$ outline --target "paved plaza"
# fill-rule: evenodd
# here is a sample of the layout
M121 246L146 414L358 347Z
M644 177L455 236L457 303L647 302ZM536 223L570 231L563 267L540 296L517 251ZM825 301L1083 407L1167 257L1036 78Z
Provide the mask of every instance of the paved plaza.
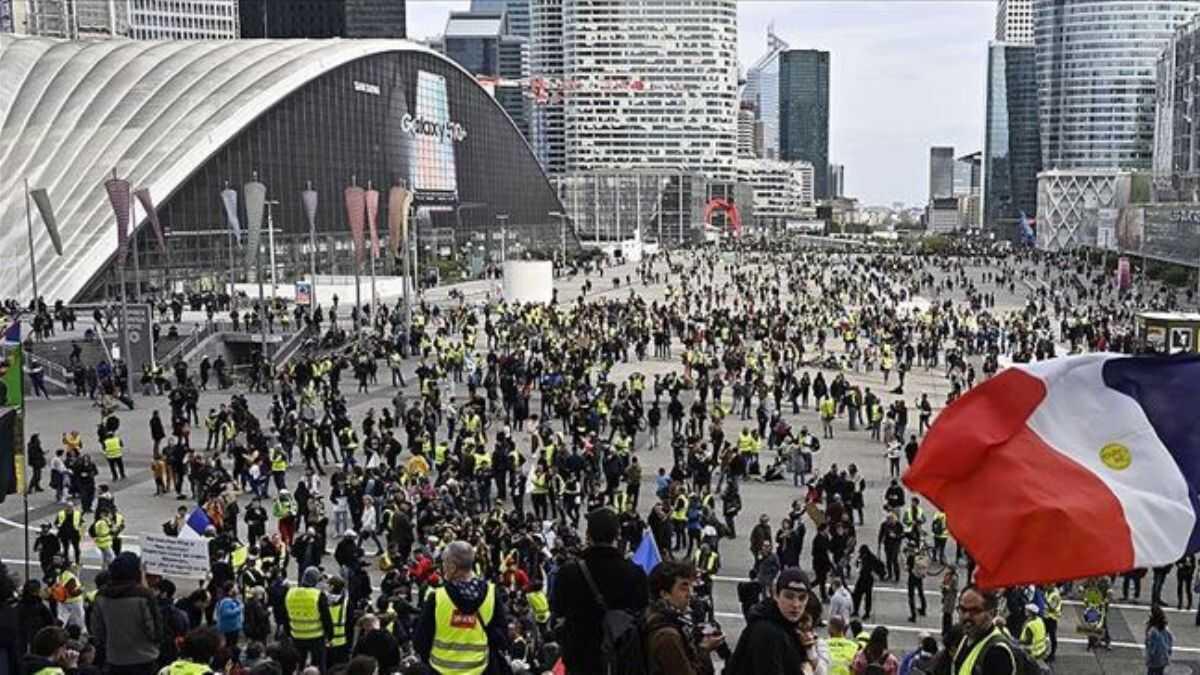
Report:
M151 449L147 420L154 409L169 418L169 407L164 397L138 397L135 411L120 410L121 432L126 444L127 479L113 486L118 506L129 521L127 548L136 550L140 533L156 533L181 502L156 496L149 468ZM741 494L744 506L738 521L738 538L721 542L722 567L715 591L716 615L732 641L742 628L735 583L746 579L752 563L747 535L761 513L770 515L773 530L802 491L791 486L790 478L778 483L744 482ZM1147 616L1150 577L1143 581L1141 602L1117 603L1111 615L1112 651L1089 654L1076 630L1080 605L1068 598L1060 628L1058 673L1132 673L1141 671L1143 627ZM832 463L857 465L867 481L866 526L858 528L858 543L875 544L888 472L883 445L870 440L868 431L849 431L844 416L836 422L834 439L824 441L816 459L818 475ZM98 411L87 399L63 398L29 401L26 433L39 433L51 453L63 431L78 429L89 442L85 447L101 467L98 483L106 482L108 473L94 440ZM884 584L875 586L873 621L890 627L892 650L899 655L914 648L922 631L940 632L942 598L937 593L938 580L926 581L927 615L909 624L905 588ZM1194 613L1167 610L1176 638L1176 659L1169 673L1200 673L1200 628L1194 627ZM0 508L0 556L19 572L24 558L21 499L11 495ZM904 395L910 406L925 392L937 407L951 387L942 370L913 366ZM352 394L351 377L343 380L352 419L360 419L368 409L389 407L396 390L383 384L388 378L381 371L380 382L369 394ZM617 364L609 378L621 381L637 370L648 376L682 371L679 342L675 343L671 361L650 359ZM1005 286L981 283L982 273L999 269L975 266L966 268L980 291L995 294L998 313L1023 304L1030 285L1017 282L1015 294ZM659 466L670 468L671 450L665 439L658 450L650 450L646 433L638 436L640 460L645 468L642 497L652 496L654 474ZM634 265L605 269L603 279L588 277L601 293L624 296L631 292L625 276L637 281ZM49 521L58 509L49 490L29 496L30 527ZM880 394L886 406L893 398L879 371L846 373L848 381ZM811 407L794 416L786 404L783 417L795 430L804 425L815 432L821 423ZM582 275L558 281L559 299L570 301L578 296L585 279ZM89 540L84 546L84 578L89 582L99 568L99 555ZM228 400L229 392L209 391L200 396L200 415ZM631 289L649 301L665 298L666 285L635 286ZM265 394L245 394L254 412L265 418L271 398ZM744 424L735 413L725 420L727 438L735 438ZM489 285L476 283L469 288L468 298L481 298ZM810 522L801 564L808 565L813 528ZM406 375L415 396L414 359L406 362ZM1174 606L1175 576L1170 577L1164 597ZM711 282L719 288L731 282L723 269ZM289 484L294 484L301 472L297 461L289 471ZM528 451L528 433L517 432L517 445ZM203 442L203 424L193 431L193 443ZM940 298L962 299L961 289ZM621 287L613 289L612 277L621 277ZM440 289L436 295L443 302L451 302ZM655 270L665 274L667 265L659 263ZM39 573L35 555L30 570ZM764 450L764 461L774 453Z

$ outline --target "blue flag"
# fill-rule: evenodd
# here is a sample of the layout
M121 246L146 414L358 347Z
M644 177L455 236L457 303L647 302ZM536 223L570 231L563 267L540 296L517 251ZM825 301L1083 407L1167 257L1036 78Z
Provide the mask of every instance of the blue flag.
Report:
M643 537L633 556L632 561L644 569L648 575L662 560L656 543L649 529L644 529Z
M187 519L178 536L184 539L198 539L202 538L207 528L213 524L205 511L199 507L194 507Z

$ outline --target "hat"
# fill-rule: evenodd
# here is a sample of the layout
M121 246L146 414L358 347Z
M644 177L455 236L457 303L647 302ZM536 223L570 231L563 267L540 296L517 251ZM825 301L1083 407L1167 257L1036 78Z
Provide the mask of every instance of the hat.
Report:
M305 587L315 587L320 582L321 576L321 572L319 568L314 566L309 566L304 572L301 581L301 585Z
M777 577L775 583L775 588L777 593L783 590L789 590L807 593L809 592L809 580L807 576L801 569L794 567L790 567L784 569Z
M352 538L357 537L356 531L349 529L343 533L343 537L348 537Z
M117 555L109 565L108 570L112 583L134 582L140 579L141 567L141 561L137 554L127 551Z
M1025 611L1032 615L1040 615L1041 613L1040 608L1035 603L1030 603L1025 606Z

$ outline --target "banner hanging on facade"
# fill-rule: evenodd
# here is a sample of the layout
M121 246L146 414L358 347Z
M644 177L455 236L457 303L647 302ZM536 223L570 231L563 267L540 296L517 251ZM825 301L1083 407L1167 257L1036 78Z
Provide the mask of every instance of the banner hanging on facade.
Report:
M104 183L117 223L118 245L119 243L118 256L119 264L124 265L128 247L130 212L130 181L113 177L109 179Z
M365 192L362 187L352 185L344 189L344 198L347 220L352 235L356 265L361 266L364 249Z
M365 192L364 197L365 201L367 222L371 241L371 252L373 259L379 256L379 241L377 225L377 219L379 206L380 194L377 190L368 188Z

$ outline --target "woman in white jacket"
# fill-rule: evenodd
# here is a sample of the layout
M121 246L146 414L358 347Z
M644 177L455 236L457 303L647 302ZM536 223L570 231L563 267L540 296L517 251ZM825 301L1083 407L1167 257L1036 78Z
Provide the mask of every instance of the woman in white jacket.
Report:
M363 497L363 507L361 517L361 527L359 537L359 546L361 547L364 540L370 538L374 543L377 549L375 556L383 555L384 549L376 533L377 527L377 511L374 498L368 495Z

